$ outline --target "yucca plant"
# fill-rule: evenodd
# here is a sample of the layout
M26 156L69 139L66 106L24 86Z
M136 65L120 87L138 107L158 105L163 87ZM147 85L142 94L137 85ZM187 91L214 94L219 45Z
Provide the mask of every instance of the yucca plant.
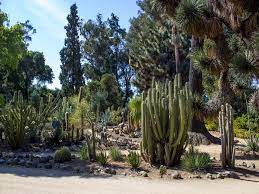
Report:
M88 160L89 159L89 155L87 146L85 145L81 148L80 152L80 156L81 160Z
M258 151L259 151L259 138L254 135L254 136L251 135L249 139L246 140L246 146L249 151L255 151L253 152Z
M199 150L195 150L193 146L191 146L189 150L185 153L181 162L181 167L185 170L190 171L201 170L208 169L212 167L212 162L208 153L201 153L197 151Z
M107 156L106 152L102 151L96 155L96 159L97 163L103 166L105 166L107 164L108 160L108 154Z
M116 161L120 161L122 158L122 156L120 150L116 147L111 147L109 153L110 151L110 155L112 159L112 160Z
M141 162L140 155L136 152L131 151L131 153L130 151L127 158L128 164L130 164L133 169L137 169L140 165Z

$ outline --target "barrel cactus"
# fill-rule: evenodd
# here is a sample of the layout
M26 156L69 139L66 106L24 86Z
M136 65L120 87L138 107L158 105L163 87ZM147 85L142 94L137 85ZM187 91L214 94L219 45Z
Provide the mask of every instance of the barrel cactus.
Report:
M187 144L188 133L187 133L191 126L192 116L193 116L191 91L187 83L182 87L181 75L176 75L174 81L174 82L168 80L164 83L156 82L153 79L152 86L147 92L142 92L141 117L141 126L143 135L141 149L142 157L147 161L151 163L157 163L163 165L170 166L178 164Z

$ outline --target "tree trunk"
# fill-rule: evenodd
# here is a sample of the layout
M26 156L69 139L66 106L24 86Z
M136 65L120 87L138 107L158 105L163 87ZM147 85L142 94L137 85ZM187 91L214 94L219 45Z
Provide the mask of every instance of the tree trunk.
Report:
M211 135L207 130L205 125L203 116L197 116L199 115L203 115L198 113L202 110L200 110L196 107L198 106L194 106L195 110L194 109L194 114L191 127L190 132L195 133L199 133L203 135L207 138L209 142L214 143L220 143L220 140L217 138ZM202 78L202 72L199 71L193 67L193 64L191 60L190 60L189 79L189 84L193 94L197 96L198 98L202 98L203 91ZM198 46L198 39L193 36L192 35L191 46L191 51L194 51Z
M220 73L219 81L218 84L219 90L219 94L220 102L221 104L230 103L231 98L232 96L232 92L229 81L228 80L228 70L223 69Z

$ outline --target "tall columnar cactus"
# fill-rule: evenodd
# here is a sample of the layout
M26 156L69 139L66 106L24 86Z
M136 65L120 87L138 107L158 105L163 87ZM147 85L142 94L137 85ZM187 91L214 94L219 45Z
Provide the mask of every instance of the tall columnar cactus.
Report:
M142 93L141 116L141 126L143 134L141 149L143 158L151 163L158 163L169 166L179 163L181 155L183 154L187 141L188 136L187 132L190 127L193 114L192 111L192 103L191 92L187 83L182 88L180 75L175 75L174 83L168 80L163 85L162 83L153 81L152 86L147 93Z
M221 110L219 113L219 118L218 116L219 122L219 128L221 135L221 149L222 147L221 156L222 165L225 169L225 167L229 167L234 168L235 166L235 158L234 139L233 120L233 111L231 105L227 104L225 106L223 105L221 106Z
M83 130L84 126L84 116L81 105L82 100L83 96L83 87L81 86L79 91L78 98L78 107L80 110L80 120L81 134L81 138L83 138L84 134L84 128Z
M28 102L23 99L21 92L15 92L11 103L5 107L0 117L0 122L4 127L4 132L6 139L7 143L14 149L18 149L23 145L26 138L31 138L32 134L39 136L47 121L50 115L56 110L58 102L58 96L54 101L52 96L49 97L49 101L44 105L42 99L38 110L34 107Z

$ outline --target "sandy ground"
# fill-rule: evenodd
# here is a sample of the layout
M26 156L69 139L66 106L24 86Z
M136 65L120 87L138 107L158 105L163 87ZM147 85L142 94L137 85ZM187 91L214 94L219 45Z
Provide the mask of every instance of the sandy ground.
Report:
M202 194L216 194L220 193L237 194L259 194L259 180L249 181L232 179L214 180L208 180L204 179L200 180L177 180L173 181L157 180L151 180L140 178L121 177L117 176L108 178L100 177L86 177L70 176L67 174L60 172L50 171L38 169L31 169L8 167L0 167L0 194L94 194L144 194Z

